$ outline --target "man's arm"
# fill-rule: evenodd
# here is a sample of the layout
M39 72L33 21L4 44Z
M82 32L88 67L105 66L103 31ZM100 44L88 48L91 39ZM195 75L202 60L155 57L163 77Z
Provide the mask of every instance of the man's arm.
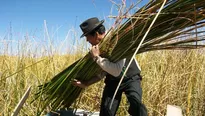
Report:
M85 88L93 84L98 82L104 78L106 74L107 73L103 72L99 74L98 75L93 77L89 80L84 81L74 80L73 80L72 84L75 86L82 87L80 88Z
M94 46L93 45L90 52L93 57L94 61L96 61L96 62L103 70L112 75L115 77L118 77L119 76L121 72L123 67L125 64L126 59L119 60L118 62L114 63L115 62L111 62L106 58L102 58L100 55L100 53L98 45Z
M102 78L100 78L96 76L94 78L93 76L90 80L83 82L86 86L87 87L95 83L99 82Z
M119 60L119 61L115 63L111 62L106 58L103 58L99 56L98 57L96 61L96 62L103 70L112 75L115 77L118 77L122 71L122 69L125 63L126 59Z

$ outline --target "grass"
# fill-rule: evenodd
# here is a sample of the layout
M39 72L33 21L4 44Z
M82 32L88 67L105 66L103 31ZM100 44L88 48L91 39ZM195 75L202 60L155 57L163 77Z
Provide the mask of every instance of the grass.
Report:
M151 0L148 4L137 10L132 16L142 17L140 19L136 18L128 19L124 24L120 25L121 18L116 18L116 26L114 26L113 30L108 32L103 40L104 40L99 46L103 56L107 58L111 61L115 62L126 57L132 56L135 51L137 47L141 46L138 53L142 53L148 51L167 49L190 49L202 47L205 47L205 45L196 45L196 41L203 41L204 35L200 35L205 31L198 31L205 25L204 18L204 7L205 1L197 0L184 0L180 1L172 0L168 0L165 5L165 6L150 31L148 31L153 23L155 15L158 16L162 2L167 0ZM41 101L44 101L42 109L40 109L40 112L45 110L46 106L51 105L51 110L56 110L62 107L70 107L79 96L82 89L81 88L73 87L70 82L73 78L80 80L87 80L101 71L100 67L95 63L93 61L89 54L88 54L73 65L67 68L54 77L50 81L45 84L41 85L38 92L37 91L38 98L42 98ZM121 9L120 11L119 16L127 16L127 14L122 15ZM140 46L140 44L143 39L145 39L144 43ZM40 97L43 96L44 98Z
M205 111L204 95L205 91L205 61L204 50L200 50L174 51L171 50L167 51L155 51L138 55L137 58L142 69L143 81L142 80L143 96L143 103L148 107L149 116L164 116L166 113L166 105L168 104L181 106L184 116L203 116ZM19 115L22 116L26 115L30 116L34 116L37 114L38 110L42 106L40 101L30 104L34 97L35 90L37 90L37 86L46 82L74 62L83 56L85 50L79 45L76 47L81 49L71 50L64 43L69 42L67 36L63 44L57 46L51 45L54 38L49 37L47 34L44 39L48 39L49 46L36 43L32 43L30 38L27 34L23 44L18 44L17 52L16 56L11 56L9 53L9 44L4 44L8 46L0 46L4 52L0 57L0 88L1 86L0 95L0 115L4 116L11 115L15 107L28 87L32 86L31 94L30 95ZM86 89L85 91L73 106L74 107L85 109L91 111L99 111L101 97L101 93L103 90L103 81L102 81ZM124 95L118 112L118 116L123 116L128 115L127 110L129 106ZM60 53L61 49L68 50L67 55L60 55ZM46 28L46 21L45 26Z
M161 114L165 115L166 109L167 104L177 105L182 107L184 115L189 116L202 116L204 113L204 107L203 103L204 97L204 90L205 90L204 86L203 81L205 77L204 71L205 65L204 66L205 60L205 56L201 54L205 51L199 51L164 51L149 53L149 55L143 57L145 58L140 59L140 62L144 62L142 66L144 78L143 83L144 96L143 97L145 103L149 109L149 113L153 115L153 116Z
M142 80L143 95L143 103L147 106L150 116L158 116L166 114L166 104L176 105L180 106L183 110L183 114L186 116L203 116L205 107L204 101L205 99L204 94L205 90L205 86L204 82L205 78L205 61L204 50L189 50L185 51L158 51L140 54L137 57L142 69L143 81ZM6 55L0 57L0 61L1 67L0 69L1 75L0 77L1 81L0 87L2 88L0 91L0 111L2 116L11 115L15 107L23 94L26 90L28 86L32 86L31 94L23 108L20 113L20 115L27 115L31 116L37 114L38 104L29 104L33 98L37 85L41 84L51 78L56 74L80 57L80 54L72 55L53 55L53 56L36 58L30 57L17 57ZM86 89L84 93L82 94L80 102L77 102L77 108L81 108L86 109L90 111L95 111L99 110L100 101L101 93L103 89L103 82L100 82ZM122 116L127 115L126 109L128 108L128 104L126 102L125 96L124 96L120 107L118 111L118 115ZM34 63L40 60L43 60L35 65ZM14 74L15 72L19 73ZM21 70L20 72L17 71Z

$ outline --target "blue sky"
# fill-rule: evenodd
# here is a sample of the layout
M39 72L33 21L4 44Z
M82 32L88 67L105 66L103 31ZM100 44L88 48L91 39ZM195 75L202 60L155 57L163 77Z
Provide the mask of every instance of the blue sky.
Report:
M43 26L45 19L47 22L48 26L54 27L63 26L64 29L68 29L72 27L76 27L85 19L91 17L96 16L100 18L103 18L109 15L109 11L111 7L112 4L107 0L99 0L95 1L91 0L32 0L34 1L26 0L6 0L1 2L0 7L0 13L2 18L0 18L0 32L1 36L7 33L9 26L10 28L10 22L14 31L21 31L25 32L40 31Z
M0 40L7 38L8 34L12 31L12 40L16 40L20 39L26 34L33 36L37 39L41 38L44 34L44 20L46 20L47 25L50 36L53 34L53 38L60 38L60 41L64 39L70 29L74 29L79 37L82 33L79 28L80 23L88 18L96 16L100 19L104 19L106 27L109 28L113 24L114 20L107 17L110 15L117 15L117 7L109 0L31 0L2 0L0 3ZM139 0L126 0L126 5L128 6L132 3L137 3ZM148 2L148 0L142 0L138 7ZM117 3L120 4L122 0L112 0ZM133 9L136 10L137 8Z

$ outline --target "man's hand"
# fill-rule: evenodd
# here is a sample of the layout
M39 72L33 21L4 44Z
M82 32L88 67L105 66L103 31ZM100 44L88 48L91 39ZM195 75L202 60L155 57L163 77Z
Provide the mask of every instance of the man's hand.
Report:
M88 86L86 84L78 80L74 79L72 82L73 85L76 86L80 87L81 88L86 88Z
M98 45L94 45L94 47L93 45L90 52L91 54L94 58L100 55L99 45L98 47Z

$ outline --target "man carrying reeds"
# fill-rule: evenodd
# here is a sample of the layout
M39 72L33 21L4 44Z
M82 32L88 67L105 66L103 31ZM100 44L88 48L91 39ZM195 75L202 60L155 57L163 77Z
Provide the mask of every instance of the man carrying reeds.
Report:
M112 98L117 87L124 70L128 64L130 60L129 61L130 58L123 59L115 63L110 61L106 58L101 57L98 45L99 42L104 38L105 34L105 28L103 24L104 20L100 21L96 17L85 20L80 26L81 30L83 31L83 35L81 37L85 36L87 40L92 46L92 47L90 52L92 56L94 61L102 68L104 72L101 73L87 81L83 81L83 82L77 80L73 82L74 85L79 87L84 88L90 85L99 81L105 77L105 86L101 103L100 114L100 116L114 116L116 113L120 103L122 94L124 92L130 104L129 110L128 111L130 115L135 116L147 116L147 112L145 106L141 103L142 95L141 83L140 68L135 58L128 69L128 70L124 79L123 80L117 93L113 103L111 109L109 108L111 103Z

